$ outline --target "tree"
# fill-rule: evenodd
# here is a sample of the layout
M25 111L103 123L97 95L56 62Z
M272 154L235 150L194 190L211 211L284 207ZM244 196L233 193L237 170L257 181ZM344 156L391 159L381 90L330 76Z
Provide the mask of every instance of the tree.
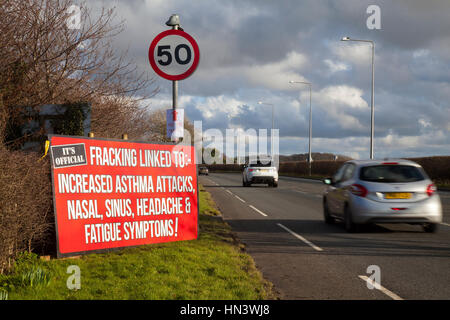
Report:
M124 29L123 21L115 23L116 17L114 9L103 9L95 17L85 3L80 9L80 29L71 29L66 25L72 13L68 10L72 4L70 0L2 0L0 7L0 40L2 44L0 51L0 136L4 141L5 125L8 119L18 116L16 106L28 106L36 109L45 104L57 104L87 102L92 103L92 114L93 130L97 129L108 136L116 135L118 131L131 130L133 135L143 134L147 129L142 122L136 126L136 120L141 121L145 113L139 102L154 95L158 90L154 85L154 80L148 77L146 72L138 72L137 67L127 59L127 52L117 53L112 46L112 39ZM107 126L102 118L108 118Z
M150 129L147 133L145 137L146 140L158 142L170 142L170 138L167 137L166 122L166 109L160 109L151 112L147 114L147 118L150 125ZM184 130L188 132L191 140L191 144L195 143L194 142L194 126L190 120L185 116L184 123ZM188 139L187 134L186 132L183 140L185 143Z

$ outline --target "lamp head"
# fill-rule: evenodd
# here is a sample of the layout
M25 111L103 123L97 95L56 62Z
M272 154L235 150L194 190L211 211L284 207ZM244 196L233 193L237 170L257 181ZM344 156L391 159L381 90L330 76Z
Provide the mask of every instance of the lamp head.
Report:
M348 36L346 37L344 37L340 40L343 41L349 41L350 39Z
M180 23L180 20L178 15L176 14L172 14L169 19L166 23L167 26L173 27L178 25L179 27Z

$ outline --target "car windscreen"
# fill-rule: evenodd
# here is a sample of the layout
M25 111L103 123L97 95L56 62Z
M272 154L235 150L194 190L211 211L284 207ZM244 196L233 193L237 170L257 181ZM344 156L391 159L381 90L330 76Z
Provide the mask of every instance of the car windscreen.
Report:
M370 166L362 167L360 171L360 180L374 182L385 182L396 183L411 182L420 181L426 179L420 168L412 166L406 165L376 165L374 166Z
M255 163L252 163L248 166L253 167L271 167L272 165L270 161L266 163L264 163L259 161Z

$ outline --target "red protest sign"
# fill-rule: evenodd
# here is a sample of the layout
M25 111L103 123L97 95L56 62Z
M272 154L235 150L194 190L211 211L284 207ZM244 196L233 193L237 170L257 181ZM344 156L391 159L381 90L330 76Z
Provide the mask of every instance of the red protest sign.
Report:
M165 242L196 239L198 235L198 203L197 172L195 162L195 152L192 146L157 144L51 135L50 137L53 187L58 256L72 255L105 249Z

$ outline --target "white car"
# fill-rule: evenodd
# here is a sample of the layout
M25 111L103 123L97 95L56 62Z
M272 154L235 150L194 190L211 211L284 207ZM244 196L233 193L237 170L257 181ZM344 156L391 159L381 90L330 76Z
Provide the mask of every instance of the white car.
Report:
M276 167L272 166L271 161L266 164L259 161L255 163L250 163L249 165L244 167L243 176L243 187L249 187L253 184L268 184L268 186L277 188L278 184L278 171Z
M436 187L420 165L412 161L400 159L396 160L352 160L345 163L332 178L324 179L324 183L328 185L323 197L324 218L326 223L333 223L335 219L343 220L347 231L352 232L358 229L358 225L368 223L406 223L422 225L425 232L436 232L438 224L442 222L442 205Z

